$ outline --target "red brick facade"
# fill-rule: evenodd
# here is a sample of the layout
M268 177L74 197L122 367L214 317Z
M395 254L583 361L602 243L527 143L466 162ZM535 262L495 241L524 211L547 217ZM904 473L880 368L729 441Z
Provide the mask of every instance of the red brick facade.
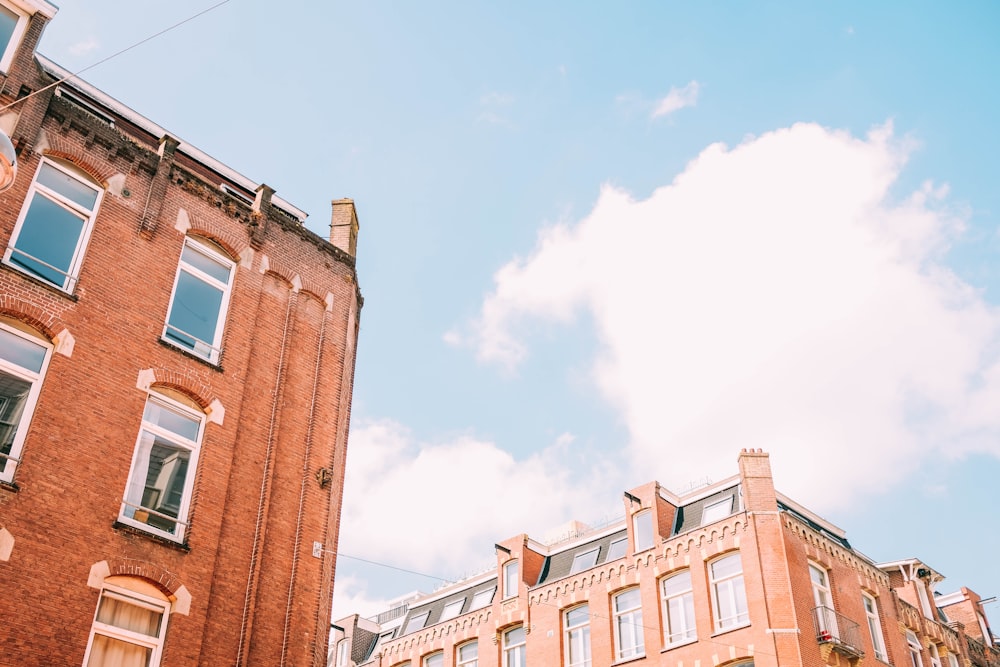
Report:
M478 647L477 667L591 667L613 665L803 667L835 666L868 667L1000 667L1000 648L993 648L978 627L979 599L969 591L938 598L944 606L923 612L904 601L906 587L925 586L931 600L939 576L917 560L877 565L852 548L842 531L774 491L768 455L759 451L744 451L739 458L740 475L679 498L652 482L624 494L625 520L559 544L543 545L521 535L499 543L497 570L418 599L382 616L380 627L365 620L359 643L353 636L360 624L356 617L336 622L333 642L351 642L353 660L330 667L456 667L461 647ZM525 564L517 596L503 600L501 583L491 605L471 610L467 601L460 615L442 621L443 608L462 599L463 590L482 590L513 559ZM656 519L654 546L637 552L634 516L651 508ZM690 601L687 613L665 603L664 585L677 575L690 578L690 587L679 596ZM577 634L578 662L571 661L567 611L586 609L588 635ZM578 570L576 557L596 549L602 552L627 536L628 549ZM622 617L621 594L637 590L641 616ZM511 629L525 630L524 652L504 654ZM710 504L732 502L719 519L707 515ZM430 615L424 627L406 626L427 611ZM908 632L918 644L911 658ZM373 634L384 638L370 651ZM736 565L725 574L720 564ZM821 581L818 592L810 573Z
M325 661L361 296L354 266L357 220L352 201L338 200L334 212L354 225L339 246L304 229L299 211L196 150L157 133L155 124L122 109L83 83L65 83L56 95L54 66L32 53L47 17L32 14L13 64L1 77L0 105L6 106L28 91L39 93L0 112L0 121L19 149L19 174L12 188L0 194L0 247L8 250L0 267L0 325L7 336L48 352L30 417L21 419L0 496L0 665L81 665L89 648L99 597L107 586L162 598L168 610L161 650L161 665L324 665ZM59 286L15 260L17 233L41 162L50 163L101 194L68 286ZM149 518L149 485L130 519L123 504L147 405L159 399L202 424L196 463L189 468L179 524L175 506L156 523ZM178 344L165 333L182 254L191 242L231 265L231 283L218 346Z

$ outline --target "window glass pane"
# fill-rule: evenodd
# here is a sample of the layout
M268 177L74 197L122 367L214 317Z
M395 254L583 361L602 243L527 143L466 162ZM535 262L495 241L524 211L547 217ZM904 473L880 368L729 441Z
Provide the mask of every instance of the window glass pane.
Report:
M37 176L37 182L51 189L88 210L93 210L98 198L99 191L62 171L44 162Z
M444 608L441 614L439 621L444 621L452 619L458 616L461 612L465 602L464 598L448 603Z
M505 635L505 643L507 646L511 646L525 642L525 634L523 626L508 631Z
M0 56L2 56L10 42L17 24L18 16L14 13L4 7L0 6Z
M592 567L596 564L599 554L599 548L580 553L575 555L571 568L571 573L575 573Z
M152 654L152 648L137 645L95 633L93 639L90 656L87 667L105 667L109 665L126 665L130 667L147 667L151 664Z
M106 595L102 595L97 614L96 620L101 623L155 638L159 637L162 613L143 607Z
M570 610L566 614L566 622L567 626L573 627L588 622L589 616L589 608L587 605L583 605Z
M663 583L663 592L664 596L671 596L691 589L691 584L690 571L683 572L665 579Z
M627 538L623 538L613 542L610 544L606 560L608 561L615 560L624 556L625 556L627 548Z
M478 657L478 646L477 642L472 642L462 645L459 649L459 661L467 661Z
M0 451L5 455L11 454L14 439L16 435L31 386L31 383L19 378L0 372ZM5 460L0 458L0 473L5 465Z
M194 350L197 341L210 345L214 343L224 292L187 272L182 270L178 276L175 294L171 309L169 324L174 329L168 329L167 336Z
M231 265L227 263L220 262L201 252L190 244L186 244L182 252L182 261L188 264L223 283L228 284L230 275Z
M42 366L46 353L46 348L6 330L0 329L0 358L13 364L37 373L41 371Z
M474 596L470 605L469 611L475 610L483 607L491 603L497 587L492 588L477 592Z
M517 561L506 564L503 569L504 573L504 598L512 597L517 595L518 590L519 568Z
M437 653L427 657L424 662L425 667L443 667L443 653Z
M143 433L134 475L129 490L127 501L131 506L128 510L129 517L169 533L175 533L177 525L171 518L178 518L183 497L191 451L176 446L164 439L148 433ZM151 510L159 514L154 514L145 510Z
M36 191L24 220L15 244L16 251L11 254L10 261L59 286L64 286L84 227L84 219Z
M200 426L200 420L182 414L150 399L146 404L143 418L144 420L193 441L197 440Z
M653 533L652 512L645 511L635 516L634 520L635 550L641 551L653 547Z
M733 554L713 562L711 566L713 579L719 579L728 576L741 573L741 563L738 554Z
M615 597L615 610L620 612L638 607L640 604L640 593L638 588L635 588L620 594Z
M712 504L706 507L703 511L702 520L702 525L712 523L728 516L732 513L733 501L733 497L731 496L721 501Z

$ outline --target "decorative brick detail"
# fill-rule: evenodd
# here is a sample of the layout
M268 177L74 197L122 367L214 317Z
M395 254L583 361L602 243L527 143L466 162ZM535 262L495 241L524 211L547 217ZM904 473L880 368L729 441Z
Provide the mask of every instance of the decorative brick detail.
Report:
M46 146L42 148L41 152L44 156L68 161L106 188L110 178L118 173L112 165L106 162L102 164L94 162L92 154L85 152L81 146L57 134L51 133L45 133Z
M243 255L251 248L246 240L238 238L213 220L207 220L191 217L189 212L190 227L186 233L190 236L199 236L207 239L220 246L235 262L239 263Z
M0 295L0 316L5 316L24 323L40 332L50 341L54 340L58 334L68 328L55 314L47 312L35 304L26 302L12 295Z
M166 594L171 597L175 596L178 590L182 588L183 584L175 574L158 565L147 561L124 557L119 557L107 560L109 576L130 576L145 579L159 588Z
M148 388L154 390L158 386L178 391L189 397L199 405L203 410L207 410L214 400L207 397L211 395L211 388L198 377L192 373L184 371L177 371L160 368L145 369L140 374L140 379L144 385L148 380ZM149 380L151 372L153 378Z

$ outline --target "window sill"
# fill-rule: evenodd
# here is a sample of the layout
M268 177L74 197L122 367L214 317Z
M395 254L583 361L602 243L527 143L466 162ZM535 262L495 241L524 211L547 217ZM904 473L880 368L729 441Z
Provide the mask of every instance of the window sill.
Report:
M696 637L679 641L669 644L665 646L661 649L661 653L667 652L674 649L692 644L697 643L698 639L696 635Z
M751 623L748 621L745 623L723 629L717 630L710 637L715 637L745 628L750 627Z
M12 493L19 493L20 487L13 481L6 481L0 480L0 490Z
M29 281L34 284L43 288L61 297L77 302L80 298L75 294L67 291L47 281L43 280L4 261L0 265L1 268Z
M220 373L225 372L220 363L213 362L205 358L195 354L186 349L175 344L168 340L161 337L158 340L160 344L210 368Z
M120 520L115 520L111 527L117 532L123 532L139 536L186 553L190 552L190 548L186 542L179 542L151 532L144 530L129 523L125 523Z
M612 666L622 665L641 660L645 659L646 655L644 653L632 657L619 660L611 663Z

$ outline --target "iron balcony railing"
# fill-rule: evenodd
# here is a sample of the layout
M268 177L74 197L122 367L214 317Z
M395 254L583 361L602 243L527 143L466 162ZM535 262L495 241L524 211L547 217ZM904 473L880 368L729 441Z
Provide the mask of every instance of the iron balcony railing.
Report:
M821 644L831 644L835 650L848 656L857 657L863 657L864 653L862 646L861 632L859 624L838 613L829 607L821 606L813 609L813 617L817 640Z

